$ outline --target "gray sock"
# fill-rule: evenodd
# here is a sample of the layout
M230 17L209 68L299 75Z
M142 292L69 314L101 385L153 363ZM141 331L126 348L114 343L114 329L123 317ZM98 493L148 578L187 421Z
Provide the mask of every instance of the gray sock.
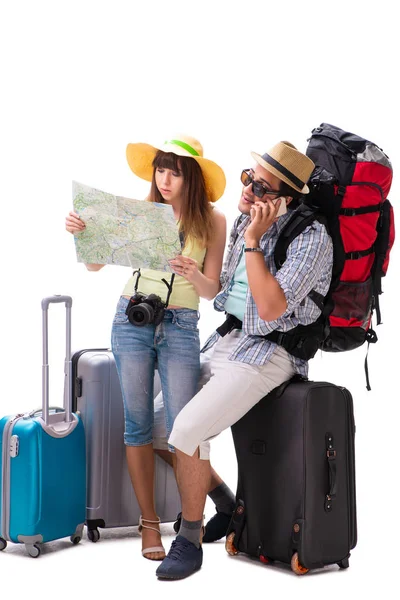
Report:
M234 509L236 504L236 500L235 496L228 486L224 482L211 491L208 495L213 501L218 511L230 516Z
M203 523L203 519L196 521L187 521L182 516L181 525L178 534L184 537L198 548L200 547L200 536L201 528Z

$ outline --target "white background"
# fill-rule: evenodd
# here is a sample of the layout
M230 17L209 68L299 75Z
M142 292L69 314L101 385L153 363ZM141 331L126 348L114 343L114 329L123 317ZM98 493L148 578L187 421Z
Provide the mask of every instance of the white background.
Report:
M396 173L390 196L396 209L400 190L397 175L400 166L398 105L398 32L391 2L285 2L163 1L2 1L0 15L1 91L0 95L1 289L1 415L31 409L41 404L41 298L58 292L73 296L73 348L107 346L115 304L130 270L111 266L98 273L89 273L76 260L73 239L64 229L64 219L71 206L71 179L112 193L137 198L145 197L149 185L132 175L124 157L127 142L162 143L171 133L183 131L202 140L206 156L222 164L227 176L226 194L217 204L232 225L241 189L239 173L250 164L250 150L263 153L279 140L289 140L304 151L311 130L325 120L376 142L391 158ZM181 598L219 595L314 598L322 595L351 597L390 586L385 598L396 598L398 536L399 398L395 341L399 338L397 284L400 253L395 245L381 300L383 323L378 329L379 343L370 348L369 361L372 391L366 392L363 365L366 347L348 354L317 356L311 363L310 378L328 380L350 388L355 403L359 541L346 572L335 567L298 579L286 569L262 566L245 558L228 558L221 543L206 547L202 572L178 584L157 583L153 564L140 557L140 539L123 532L104 534L100 544L54 542L38 561L25 557L24 549L11 544L1 556L2 589L30 591L43 597L97 594L136 597L137 593ZM61 305L51 308L51 403L61 402L63 347ZM213 463L234 490L237 467L229 431L213 442ZM205 300L201 305L202 340L221 320ZM164 537L167 548L173 537ZM208 517L214 510L207 503Z

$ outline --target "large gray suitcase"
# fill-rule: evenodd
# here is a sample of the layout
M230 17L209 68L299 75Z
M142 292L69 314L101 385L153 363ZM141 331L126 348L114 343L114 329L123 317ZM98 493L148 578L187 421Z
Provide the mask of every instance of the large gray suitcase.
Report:
M87 497L86 520L88 538L95 543L101 535L98 528L124 527L138 525L140 510L132 486L127 467L123 438L124 428L123 400L114 358L112 352L106 349L87 349L74 353L72 359L74 411L79 411L86 431L87 464ZM180 499L172 467L156 456L155 482L156 490L156 510L162 522L174 521L180 509ZM154 388L155 396L160 392L160 382L156 373Z

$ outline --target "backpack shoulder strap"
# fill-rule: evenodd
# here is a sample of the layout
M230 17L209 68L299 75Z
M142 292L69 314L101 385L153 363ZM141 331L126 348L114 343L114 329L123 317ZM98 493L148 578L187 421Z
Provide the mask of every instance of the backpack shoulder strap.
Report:
M274 252L274 260L277 269L280 269L286 259L288 247L296 237L302 233L311 223L318 219L318 214L315 209L305 204L300 204L284 227L279 235Z

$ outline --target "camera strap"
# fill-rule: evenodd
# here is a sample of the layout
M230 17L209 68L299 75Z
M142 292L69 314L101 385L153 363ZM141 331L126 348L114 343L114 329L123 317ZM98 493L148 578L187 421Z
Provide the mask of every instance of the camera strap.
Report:
M175 273L172 273L171 280L169 283L163 278L160 280L167 286L168 292L166 298L165 304L165 308L167 308L169 303L169 300L172 292L173 284L175 277ZM138 283L141 276L141 272L139 267L139 269L135 270L132 275L137 275L135 283L134 290L136 293L138 290Z
M133 270L132 276L136 274L137 274L136 280L134 288L134 291L137 292L138 290L138 282L140 278L141 275L140 268L134 271Z
M164 278L160 281L163 281L167 287L168 288L168 292L165 303L165 308L167 308L169 303L170 296L172 292L173 283L175 278L175 273L172 273L171 280L169 283Z

